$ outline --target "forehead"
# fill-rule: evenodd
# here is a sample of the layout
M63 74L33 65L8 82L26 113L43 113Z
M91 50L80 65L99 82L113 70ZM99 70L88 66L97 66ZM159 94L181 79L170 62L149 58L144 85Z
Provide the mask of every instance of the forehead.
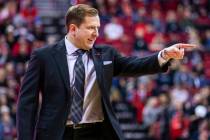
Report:
M96 26L100 26L100 19L98 15L96 16L87 16L84 18L84 22L82 24Z

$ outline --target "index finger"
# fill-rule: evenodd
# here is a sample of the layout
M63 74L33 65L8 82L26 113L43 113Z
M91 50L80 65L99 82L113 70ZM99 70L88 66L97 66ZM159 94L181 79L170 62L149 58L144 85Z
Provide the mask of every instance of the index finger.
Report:
M185 49L192 48L190 49L195 48L197 47L197 46L193 44L188 44L181 43L177 44L177 45L179 49L183 48Z

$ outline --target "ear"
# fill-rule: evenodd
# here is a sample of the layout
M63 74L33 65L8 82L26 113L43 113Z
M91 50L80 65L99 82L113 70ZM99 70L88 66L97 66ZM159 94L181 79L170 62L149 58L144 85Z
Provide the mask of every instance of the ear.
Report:
M69 32L74 34L76 32L77 28L78 27L74 24L70 24L69 27Z

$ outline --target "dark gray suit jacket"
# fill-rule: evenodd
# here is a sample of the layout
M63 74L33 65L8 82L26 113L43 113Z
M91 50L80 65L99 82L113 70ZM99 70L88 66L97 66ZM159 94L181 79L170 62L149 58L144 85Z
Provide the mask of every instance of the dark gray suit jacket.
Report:
M33 51L29 63L28 68L23 80L19 96L17 112L17 126L18 140L31 140L35 139L42 140L62 140L62 136L64 132L66 122L71 103L69 77L66 54L66 49L64 39L52 46L41 48ZM119 123L115 116L114 112L111 106L109 99L112 78L115 76L138 76L148 74L153 74L159 72L165 72L168 68L168 63L162 67L159 66L157 54L143 58L131 57L123 57L116 51L112 47L104 46L97 47L95 45L91 51L91 56L93 59L96 72L97 81L102 95L102 102L106 125L105 128L105 135L115 134L118 139L122 140L123 136L119 126ZM38 112L38 104L39 92L41 92L42 98L41 110ZM103 61L112 61L112 63L108 65L103 65Z

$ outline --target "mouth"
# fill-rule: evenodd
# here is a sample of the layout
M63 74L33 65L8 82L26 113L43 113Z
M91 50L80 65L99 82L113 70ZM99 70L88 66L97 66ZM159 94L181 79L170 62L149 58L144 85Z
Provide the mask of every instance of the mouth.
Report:
M93 39L89 39L87 40L91 43L94 43L95 40Z

